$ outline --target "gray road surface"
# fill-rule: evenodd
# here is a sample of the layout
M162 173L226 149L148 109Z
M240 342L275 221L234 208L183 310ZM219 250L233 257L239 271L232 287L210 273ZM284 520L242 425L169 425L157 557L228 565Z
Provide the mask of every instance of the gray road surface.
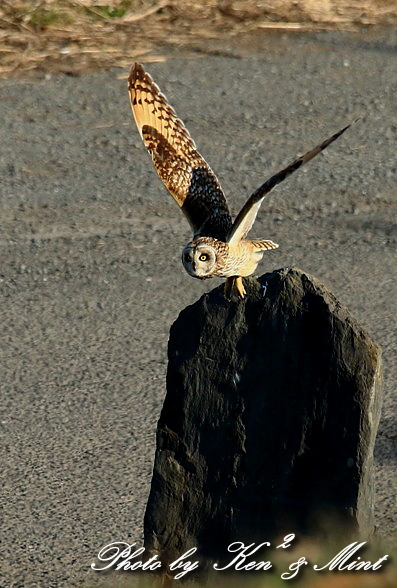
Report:
M1 417L0 421L1 481L1 586L64 586L91 585L98 577L89 568L102 545L117 540L141 542L143 515L150 481L156 425L165 391L166 351L169 327L181 309L220 282L201 283L186 275L180 262L181 247L190 237L187 223L157 179L132 121L125 80L119 80L120 70L73 77L59 76L37 81L0 82L1 264ZM225 55L194 60L175 56L166 63L147 67L191 130L200 150L216 171L235 214L250 192L273 172L359 115L362 120L324 154L273 192L260 212L252 236L274 239L281 248L265 256L260 271L295 265L317 276L347 306L383 349L385 392L384 410L376 450L376 517L381 537L396 537L396 425L396 211L396 38L390 31L375 38L337 34L311 35L258 46L254 54L240 59Z

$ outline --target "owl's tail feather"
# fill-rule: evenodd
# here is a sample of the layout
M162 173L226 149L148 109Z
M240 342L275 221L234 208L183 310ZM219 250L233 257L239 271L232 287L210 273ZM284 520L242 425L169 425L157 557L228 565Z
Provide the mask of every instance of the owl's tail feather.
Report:
M270 240L252 240L250 242L254 248L258 250L259 251L265 251L275 249L279 247L279 245Z

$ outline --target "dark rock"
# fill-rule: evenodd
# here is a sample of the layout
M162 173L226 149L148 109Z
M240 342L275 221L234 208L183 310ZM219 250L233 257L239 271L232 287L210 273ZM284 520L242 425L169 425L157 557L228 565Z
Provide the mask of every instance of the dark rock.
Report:
M248 295L244 301L229 302L224 298L222 285L183 311L171 328L166 397L158 425L156 454L151 490L145 516L145 546L149 552L160 553L163 561L173 561L191 547L198 546L200 555L211 559L224 556L231 541L267 541L283 533L309 533L327 529L338 522L354 532L354 540L371 533L373 524L373 450L381 405L380 351L349 313L324 286L298 269L282 269L255 279L246 280Z

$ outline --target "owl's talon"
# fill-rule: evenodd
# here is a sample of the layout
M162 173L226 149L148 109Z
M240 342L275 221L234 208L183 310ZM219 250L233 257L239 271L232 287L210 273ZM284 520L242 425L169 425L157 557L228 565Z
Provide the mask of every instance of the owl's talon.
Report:
M242 299L245 297L246 293L245 287L244 286L243 281L241 276L235 277L234 288L239 297Z
M230 301L234 292L237 296L237 297L242 299L246 296L246 291L244 287L242 277L240 276L234 276L226 279L225 285L224 292L226 299Z

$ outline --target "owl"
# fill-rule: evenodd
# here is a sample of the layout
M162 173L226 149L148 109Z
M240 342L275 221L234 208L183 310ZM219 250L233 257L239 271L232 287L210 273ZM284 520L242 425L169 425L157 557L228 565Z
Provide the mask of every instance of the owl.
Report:
M215 174L197 150L195 144L186 128L151 77L140 64L134 63L129 76L128 87L132 110L138 130L151 157L155 168L165 187L185 214L193 232L193 239L183 247L182 262L185 269L190 276L203 280L218 276L226 278L225 294L228 299L234 294L243 299L246 293L242 279L253 274L265 251L276 249L278 245L272 241L260 239L248 240L247 235L253 224L264 197L278 184L321 152L346 131L351 125L345 127L274 175L259 187L249 198L233 222L224 194Z

